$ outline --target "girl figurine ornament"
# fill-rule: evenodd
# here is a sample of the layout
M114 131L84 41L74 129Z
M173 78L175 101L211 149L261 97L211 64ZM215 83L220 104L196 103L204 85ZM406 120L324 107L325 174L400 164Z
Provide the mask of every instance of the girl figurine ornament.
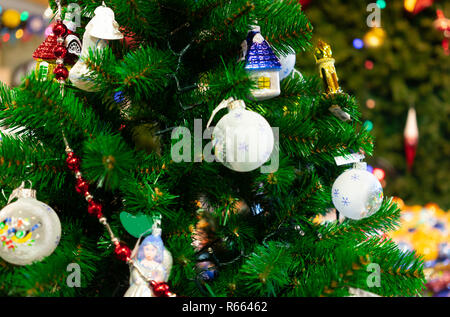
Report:
M152 234L144 239L140 245L140 239L139 239L131 256L133 263L130 267L130 286L123 297L156 297L154 290L149 282L153 281L157 283L166 283L169 277L173 262L171 253L165 248L161 236L161 230L159 227L161 220L157 218L152 227ZM141 236L145 234L144 232Z

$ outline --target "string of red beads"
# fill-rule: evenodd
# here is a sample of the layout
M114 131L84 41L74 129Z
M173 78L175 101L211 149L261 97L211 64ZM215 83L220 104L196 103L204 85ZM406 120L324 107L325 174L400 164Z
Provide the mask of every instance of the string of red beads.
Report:
M64 45L64 39L68 32L66 25L65 26L59 18L56 23L53 27L53 33L57 38L57 45L53 52L57 59L56 61L57 65L53 72L56 79L60 82L64 82L68 78L69 74L68 70L63 64L64 58L67 54L67 50Z
M76 179L75 190L84 196L88 203L88 213L98 218L105 225L107 224L106 219L102 214L103 205L93 200L93 196L89 192L89 184L82 176L80 169L80 158L73 153L73 151L68 151L66 161L68 168L75 173ZM133 263L131 256L132 251L126 244L113 237L112 240L115 245L114 253L119 260L129 263ZM168 284L164 282L158 282L151 280L149 282L154 294L159 297L172 297L177 296L171 292Z

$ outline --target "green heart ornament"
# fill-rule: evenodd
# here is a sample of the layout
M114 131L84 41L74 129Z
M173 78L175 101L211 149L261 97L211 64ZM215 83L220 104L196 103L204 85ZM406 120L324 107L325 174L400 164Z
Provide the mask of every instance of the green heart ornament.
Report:
M152 217L144 214L140 213L133 215L127 212L120 212L120 220L123 226L129 234L136 238L140 238L143 233L147 231L147 232L144 236L151 234L152 230L148 230L152 227L153 222Z

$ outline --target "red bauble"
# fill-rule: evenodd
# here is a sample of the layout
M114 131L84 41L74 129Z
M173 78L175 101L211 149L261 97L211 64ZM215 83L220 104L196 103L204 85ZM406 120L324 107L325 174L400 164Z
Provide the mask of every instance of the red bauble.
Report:
M69 169L73 171L78 171L80 166L80 160L73 152L69 152L71 153L68 153L68 158L67 156L66 162L68 166Z
M53 73L55 74L55 78L58 80L64 80L68 78L69 74L69 72L65 66L60 64L55 69Z
M102 211L102 205L99 203L98 203L91 199L88 203L88 213L97 217L97 218L101 218L103 216Z
M157 283L159 282L152 281L151 285L153 289L155 296L160 297L169 297L171 293L169 287L167 283L163 282Z
M120 243L117 243L115 249L115 253L118 258L123 261L128 261L130 258L131 254L131 250L127 245L122 242L118 242Z
M84 179L80 178L81 179L77 179L76 186L76 191L79 193L84 195L88 190L89 189L89 185Z
M63 37L66 35L67 35L68 30L66 26L60 21L56 21L58 22L54 25L52 30L54 35L58 37Z
M54 50L54 55L58 58L64 58L67 54L67 49L62 45L58 45Z

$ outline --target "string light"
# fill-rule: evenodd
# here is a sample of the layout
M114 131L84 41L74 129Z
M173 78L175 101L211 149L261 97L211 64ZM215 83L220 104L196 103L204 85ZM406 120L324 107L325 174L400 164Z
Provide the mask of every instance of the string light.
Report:
M366 60L365 63L365 68L369 70L372 70L374 66L374 63L370 60Z
M379 8L382 9L386 8L386 2L383 0L378 0L376 3Z
M373 123L369 120L367 120L363 125L363 126L366 130L370 132L373 128Z
M17 39L21 39L23 37L24 33L23 29L18 29L15 34L15 35Z
M29 17L29 12L27 11L23 11L20 16L21 21L26 21Z
M374 177L375 175L379 181L383 181L385 177L385 171L379 168L374 168L372 173L373 173Z
M359 39L360 38L355 38L353 41L353 46L357 49L362 49L364 47L364 43L363 40Z
M9 33L5 33L2 38L3 40L3 42L8 42L10 39L10 34Z
M376 104L375 100L371 99L368 99L366 102L366 107L370 109L371 109L375 108Z

